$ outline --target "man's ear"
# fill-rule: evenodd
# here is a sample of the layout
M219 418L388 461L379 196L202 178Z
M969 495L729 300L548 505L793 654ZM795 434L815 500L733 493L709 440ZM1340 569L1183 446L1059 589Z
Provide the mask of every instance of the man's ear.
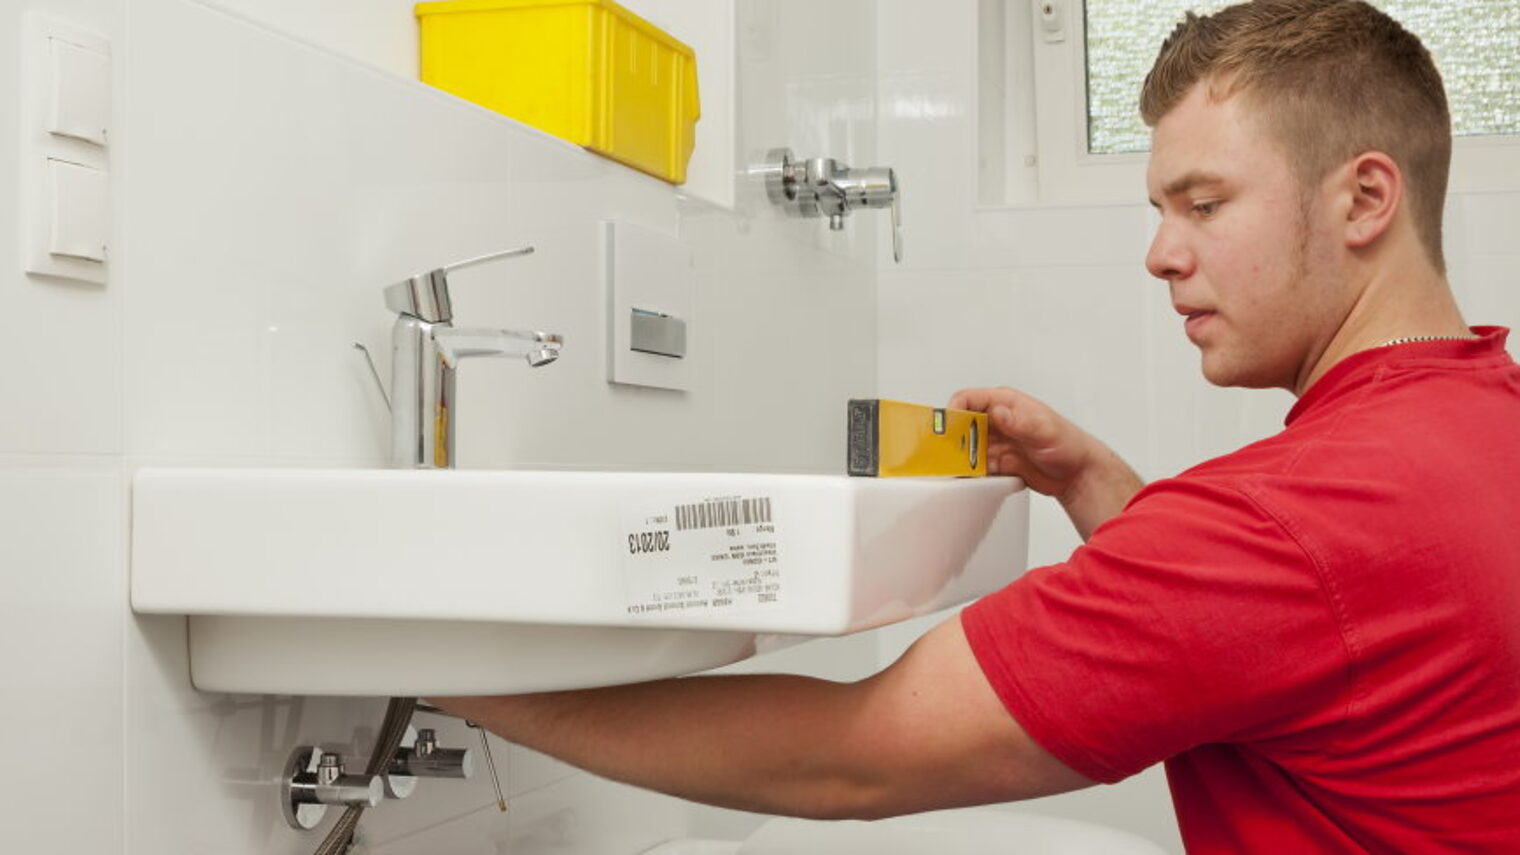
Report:
M1384 152L1370 151L1356 156L1346 166L1344 174L1350 203L1346 210L1345 236L1346 246L1355 249L1367 248L1390 229L1402 205L1405 187L1402 174L1396 162Z

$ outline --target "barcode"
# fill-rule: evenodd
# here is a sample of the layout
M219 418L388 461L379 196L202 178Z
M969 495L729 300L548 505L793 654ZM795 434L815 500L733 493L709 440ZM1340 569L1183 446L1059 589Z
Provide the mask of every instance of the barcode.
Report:
M676 530L685 530L765 523L771 522L771 500L767 498L717 500L677 506L675 510Z

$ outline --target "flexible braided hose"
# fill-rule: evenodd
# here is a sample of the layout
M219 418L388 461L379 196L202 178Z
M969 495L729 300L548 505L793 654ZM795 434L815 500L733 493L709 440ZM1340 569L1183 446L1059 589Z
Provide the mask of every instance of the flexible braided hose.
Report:
M417 697L392 697L389 702L374 749L366 768L366 775L381 775L388 771L397 752L417 704ZM346 855L352 845L358 822L364 810L363 806L354 805L347 808L319 847L315 850L314 855Z

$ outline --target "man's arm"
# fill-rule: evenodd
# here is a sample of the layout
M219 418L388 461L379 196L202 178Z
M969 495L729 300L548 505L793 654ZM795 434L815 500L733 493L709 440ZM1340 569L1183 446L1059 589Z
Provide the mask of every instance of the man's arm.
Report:
M876 818L939 808L1025 799L1092 785L1036 744L1002 706L976 662L956 616L935 627L888 669L863 681L846 684L786 675L706 676L578 691L489 698L438 698L434 704L481 724L511 742L542 751L601 776L709 804L752 811L815 818Z
M1020 476L1031 489L1059 500L1084 542L1100 524L1119 513L1144 484L1138 475L1112 450L1038 400L1013 389L1007 387L963 390L953 395L949 407L988 413L989 431L988 464L990 473Z

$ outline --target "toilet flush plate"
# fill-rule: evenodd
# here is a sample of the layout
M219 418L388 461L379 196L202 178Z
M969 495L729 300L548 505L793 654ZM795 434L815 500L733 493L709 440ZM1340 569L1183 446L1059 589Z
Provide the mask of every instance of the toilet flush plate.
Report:
M690 390L694 359L700 359L700 353L688 347L688 333L694 322L696 283L691 248L676 236L664 234L625 221L602 221L599 236L607 315L607 374L608 382L683 391Z
M142 469L134 477L131 596L136 612L189 615L192 679L203 690L319 694L450 694L570 688L668 676L716 667L800 637L842 635L962 603L1006 584L1026 567L1028 496L1016 479L855 479L836 476L733 473L200 469Z

